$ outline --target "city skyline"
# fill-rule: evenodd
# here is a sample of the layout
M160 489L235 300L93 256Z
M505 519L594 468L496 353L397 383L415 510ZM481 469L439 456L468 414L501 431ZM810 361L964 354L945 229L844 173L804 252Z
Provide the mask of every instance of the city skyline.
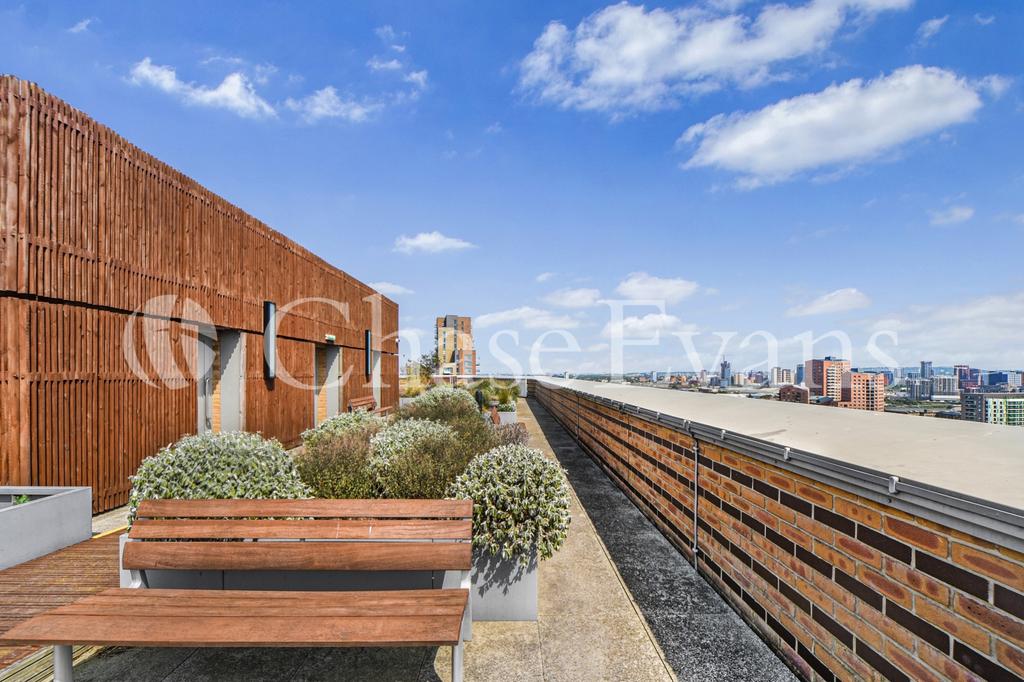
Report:
M1024 244L1024 151L1019 43L1024 11L1016 2L851 2L791 2L769 11L760 3L661 3L644 7L603 3L481 9L465 4L431 8L382 3L339 8L315 4L300 18L271 5L200 7L178 14L157 6L0 4L7 39L0 49L3 70L34 80L334 263L359 263L352 271L401 303L403 330L422 332L423 352L431 350L434 319L442 307L473 317L481 372L504 369L488 342L497 330L510 330L498 346L526 367L533 342L550 329L563 329L577 338L580 353L544 355L550 370L599 371L609 364L610 300L655 299L666 306L631 307L620 324L638 340L661 334L658 346L629 346L624 370L684 365L680 335L691 335L704 368L713 368L721 347L716 332L735 334L723 350L737 371L764 355L756 337L743 349L740 341L761 329L781 340L779 365L801 362L794 335L842 330L853 340L852 365L875 365L863 348L876 331L894 330L900 341L881 345L903 366L928 356L937 366L963 363L995 369L1020 369L1019 326L1024 314L1024 275L1019 268L996 266L995 253L1017 253ZM725 24L736 30L691 64L673 61L700 31ZM827 122L800 135L770 122L780 108ZM605 48L612 39L650 48L629 61ZM771 11L806 19L781 41ZM895 127L863 124L867 103L879 105ZM818 138L831 142L828 157L815 151ZM815 357L842 351L823 343ZM743 144L750 134L766 140L763 146ZM586 55L581 39L599 35ZM180 16L202 16L201 27Z

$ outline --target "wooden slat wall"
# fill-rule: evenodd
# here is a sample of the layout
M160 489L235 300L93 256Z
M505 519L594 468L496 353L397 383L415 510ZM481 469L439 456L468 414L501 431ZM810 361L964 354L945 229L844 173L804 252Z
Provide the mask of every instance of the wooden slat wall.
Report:
M312 385L314 343L334 333L355 384L346 387L346 399L372 393L362 373L364 329L373 329L374 348L384 353L384 407L397 403L397 305L66 104L31 84L11 77L0 78L0 484L93 485L97 511L125 502L129 477L143 457L196 428L196 385L186 371L174 382L174 369L194 365L195 309L203 309L216 326L246 331L246 427L293 445L313 421L311 392L262 380L262 304L268 299L282 306L301 298L319 298L345 303L349 318L330 304L308 303L294 308L279 327L280 361L296 380ZM161 295L170 302L159 324L168 344L145 345L139 323L133 326L143 378L125 360L122 341L130 314Z

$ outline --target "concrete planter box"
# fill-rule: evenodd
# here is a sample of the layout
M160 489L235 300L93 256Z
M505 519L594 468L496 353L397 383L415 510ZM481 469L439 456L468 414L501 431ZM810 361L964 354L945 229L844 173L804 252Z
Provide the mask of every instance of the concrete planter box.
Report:
M520 566L516 560L508 560L474 549L474 562L471 576L472 586L470 602L474 621L536 621L538 612L538 564L536 554L525 568Z
M499 411L498 414L501 425L510 424L514 424L518 422L517 412L514 411L510 412L503 412Z
M399 402L399 407L404 407L409 404L412 403L415 398L405 397L400 397Z
M92 495L90 487L32 487L0 487L0 570L16 565L90 538L92 530ZM12 501L22 495L28 496L30 501L15 505Z

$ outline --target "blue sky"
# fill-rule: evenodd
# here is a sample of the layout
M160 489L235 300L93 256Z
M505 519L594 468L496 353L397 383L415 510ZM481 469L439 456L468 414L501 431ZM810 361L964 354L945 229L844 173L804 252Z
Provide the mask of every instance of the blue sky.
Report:
M779 363L792 366L805 351L794 335L841 330L851 338L854 365L879 365L865 347L874 332L894 331L876 344L893 360L909 366L921 359L996 368L1024 367L1024 85L1024 7L1021 3L888 0L795 0L779 5L722 0L679 4L529 3L306 3L300 11L279 3L0 3L0 70L35 82L365 282L394 284L405 330L423 330L428 346L434 316L453 312L475 316L482 370L502 369L487 343L495 330L508 329L499 346L525 367L533 343L549 329L566 329L582 351L543 354L543 370L602 370L609 366L610 299L661 299L665 307L630 306L622 326L631 340L660 338L658 344L626 347L625 369L693 369L682 341L690 338L700 363L709 368L723 351L735 368L766 363L772 348L750 333L762 330L777 338ZM826 340L813 348L817 356L840 348ZM547 335L546 348L564 346L565 338Z

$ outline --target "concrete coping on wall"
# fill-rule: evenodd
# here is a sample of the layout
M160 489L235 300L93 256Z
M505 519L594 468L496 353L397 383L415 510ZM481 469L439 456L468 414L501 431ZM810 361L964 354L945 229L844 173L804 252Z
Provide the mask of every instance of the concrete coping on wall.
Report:
M856 494L1020 551L1024 551L1024 428L923 418L915 416L748 399L603 382L535 377L548 387L567 390L627 413Z

